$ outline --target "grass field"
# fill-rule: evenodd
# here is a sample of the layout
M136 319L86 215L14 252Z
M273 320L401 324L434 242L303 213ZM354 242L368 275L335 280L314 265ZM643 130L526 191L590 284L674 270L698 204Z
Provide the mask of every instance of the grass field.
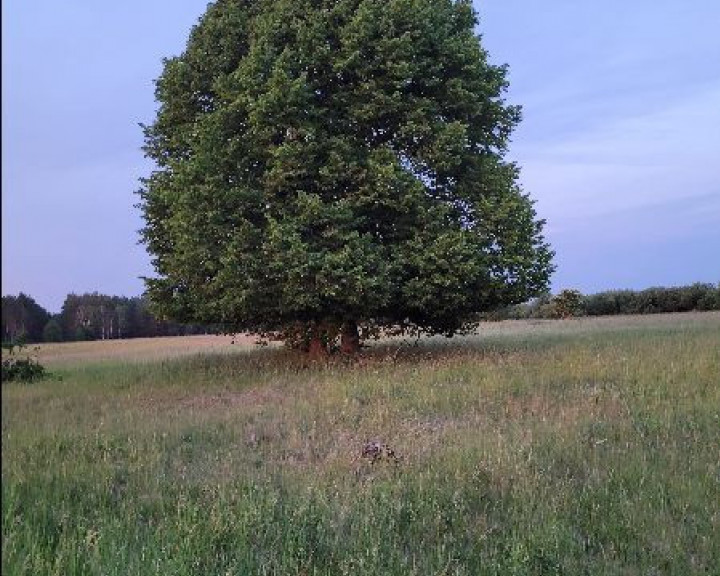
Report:
M720 313L657 316L501 323L484 326L478 335L449 341L431 338L414 348L395 341L372 347L359 364L306 367L283 349L258 349L212 337L43 346L40 356L57 378L33 384L2 385L2 574L314 575L720 574ZM377 439L391 445L401 460L371 463L358 457L365 441Z

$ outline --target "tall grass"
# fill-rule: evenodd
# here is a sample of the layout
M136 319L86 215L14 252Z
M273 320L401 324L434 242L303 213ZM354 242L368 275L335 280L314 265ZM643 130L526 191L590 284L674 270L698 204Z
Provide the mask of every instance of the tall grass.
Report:
M282 350L244 350L139 362L69 363L54 369L63 379L27 385L4 384L2 394L2 574L421 574L719 574L720 554L720 314L588 321L490 326L484 334L455 341L424 341L417 348L392 342L373 347L359 365L304 366ZM386 441L401 459L370 464L358 456L366 440Z

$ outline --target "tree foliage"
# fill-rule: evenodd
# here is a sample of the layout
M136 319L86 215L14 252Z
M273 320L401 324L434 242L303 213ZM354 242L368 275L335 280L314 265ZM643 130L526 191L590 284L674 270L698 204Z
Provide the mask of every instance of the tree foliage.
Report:
M59 342L63 341L63 335L62 328L59 321L57 317L52 317L46 324L43 330L43 342Z
M146 225L142 233L158 275L146 281L149 295L159 312L176 320L220 323L244 330L302 340L332 339L344 326L349 339L357 334L355 326L414 326L427 332L451 334L471 324L480 312L524 301L546 289L552 268L550 251L530 200L517 184L518 167L504 159L510 134L520 118L519 108L505 104L506 67L491 65L474 29L477 19L468 0L217 0L194 27L183 54L167 60L155 87L159 109L155 121L144 129L146 154L157 164L139 192Z
M583 307L588 315L639 314L682 312L697 310L720 310L720 284L696 283L688 286L674 287L654 287L639 291L627 290L618 290L602 292L584 297Z
M688 286L668 287L654 287L643 290L615 290L583 295L576 290L564 290L554 296L545 294L526 303L507 307L485 315L483 319L490 320L541 318L548 319L552 318L584 315L595 316L665 313L720 310L720 284L696 283Z
M21 292L16 296L8 295L2 297L2 341L14 343L21 342L37 342L42 341L43 329L51 315L31 297Z
M554 309L554 316L558 318L569 318L575 316L580 316L583 312L583 296L580 291L573 289L564 289L552 299L551 303Z
M181 324L160 320L153 315L145 298L137 297L132 298L106 295L95 292L84 294L70 294L66 297L61 311L56 320L61 327L63 340L92 340L183 335L217 332L217 328L213 326L203 326L195 324Z

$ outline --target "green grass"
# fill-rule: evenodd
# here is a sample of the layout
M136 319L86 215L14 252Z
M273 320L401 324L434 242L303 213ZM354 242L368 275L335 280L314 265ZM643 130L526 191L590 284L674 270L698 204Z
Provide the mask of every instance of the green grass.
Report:
M2 387L2 574L176 574L377 574L593 574L720 574L720 314L707 314L489 325L480 335L447 342L432 339L413 349L395 342L373 347L359 365L306 368L283 350L247 350L143 361L60 363L52 371L63 379ZM380 462L373 466L358 457L365 440L387 441L400 457L400 463Z

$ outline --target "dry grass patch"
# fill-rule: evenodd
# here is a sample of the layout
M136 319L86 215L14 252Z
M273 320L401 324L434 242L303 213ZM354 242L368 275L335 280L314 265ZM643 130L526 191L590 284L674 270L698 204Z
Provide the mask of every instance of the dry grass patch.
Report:
M37 345L38 358L41 363L53 367L109 362L143 362L154 361L204 353L232 353L240 349L247 349L254 346L255 338L247 335L230 336L222 335L194 335L186 336L76 342L50 343Z

